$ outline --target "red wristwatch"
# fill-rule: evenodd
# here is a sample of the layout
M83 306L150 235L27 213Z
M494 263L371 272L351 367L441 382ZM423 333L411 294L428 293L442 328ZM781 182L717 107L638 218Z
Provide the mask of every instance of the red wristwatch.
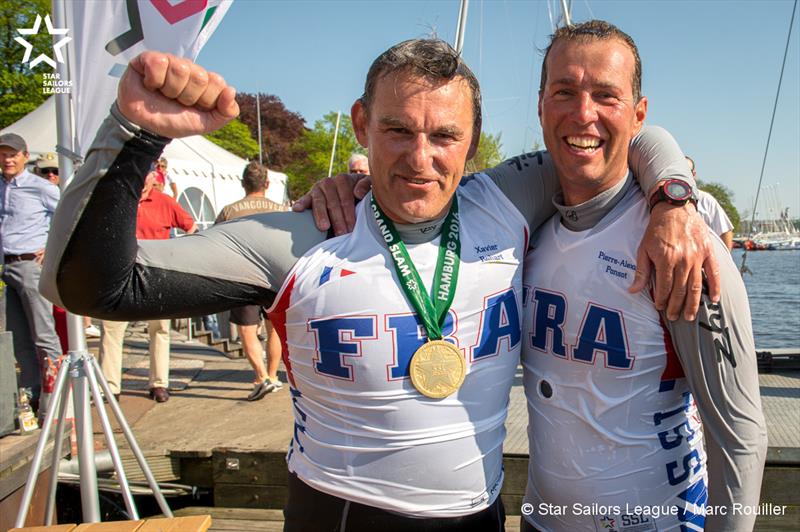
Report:
M659 203L663 201L671 205L681 206L691 201L696 207L697 199L691 186L687 183L678 179L667 179L659 183L656 189L650 197L649 204L651 210Z

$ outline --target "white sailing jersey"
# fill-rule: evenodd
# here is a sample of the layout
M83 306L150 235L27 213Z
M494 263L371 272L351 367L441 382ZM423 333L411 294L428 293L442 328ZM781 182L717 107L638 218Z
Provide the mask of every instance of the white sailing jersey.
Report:
M410 358L426 339L425 331L398 284L397 274L366 198L358 208L358 219L353 233L326 241L309 251L295 264L269 315L284 344L284 360L289 377L295 416L295 431L287 457L289 469L310 486L334 496L391 511L423 517L447 517L471 514L486 508L497 498L502 480L502 447L508 399L521 347L521 300L522 260L529 230L521 215L486 175L464 180L457 191L461 224L461 262L454 300L443 327L444 339L455 343L467 361L467 375L459 391L444 399L431 399L418 392L411 383L408 370ZM440 237L429 242L406 247L429 293L436 265Z
M631 294L627 291L635 275L637 249L649 217L647 203L638 188L633 188L602 221L589 231L569 232L556 216L543 226L525 260L523 346L524 386L528 402L530 455L528 487L525 499L533 513L527 517L538 529L645 532L653 530L703 530L702 508L707 498L702 426L670 337L649 294Z

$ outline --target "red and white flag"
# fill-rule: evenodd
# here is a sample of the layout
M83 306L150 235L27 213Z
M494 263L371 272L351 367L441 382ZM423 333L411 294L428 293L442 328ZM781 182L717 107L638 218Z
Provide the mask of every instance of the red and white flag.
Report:
M194 59L222 20L234 0L106 0L102 1L65 1L67 24L73 40L68 44L74 118L75 152L84 156L116 96L117 84L129 61L144 50L156 50Z

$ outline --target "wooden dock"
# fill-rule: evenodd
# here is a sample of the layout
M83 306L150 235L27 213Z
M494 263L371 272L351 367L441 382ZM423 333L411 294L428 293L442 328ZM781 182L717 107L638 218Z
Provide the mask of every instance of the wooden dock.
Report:
M293 423L288 386L256 403L244 400L251 388L252 373L245 359L229 359L213 349L174 335L172 355L173 382L176 387L167 403L157 404L146 397L146 371L140 362L146 361L146 346L140 333L133 329L125 349L122 408L159 481L186 484L213 492L213 508L184 508L175 515L212 514L212 530L281 530L280 510L286 499L287 471L284 457L292 432ZM761 374L762 397L768 424L770 444L767 467L762 488L762 502L788 506L784 518L759 517L756 530L800 530L800 370ZM507 531L518 531L520 506L527 476L527 417L520 367L511 396L505 445L505 481L502 494L508 515ZM131 479L142 478L139 470L129 470ZM97 341L90 341L90 349L96 352ZM130 454L121 443L123 456Z
M37 430L28 434L11 434L0 439L0 531L4 532L14 525L41 432L38 428ZM50 475L55 439L55 431L51 431L50 439L45 447L42 461L39 470L28 514L25 521L27 527L44 524L44 514L50 487ZM62 441L62 456L67 455L70 447L69 436L66 432Z

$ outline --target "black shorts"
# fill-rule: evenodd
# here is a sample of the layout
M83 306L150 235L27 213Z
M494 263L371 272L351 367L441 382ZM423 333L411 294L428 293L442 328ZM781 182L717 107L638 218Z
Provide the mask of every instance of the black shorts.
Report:
M266 317L266 313L263 307L258 305L248 305L240 307L234 308L230 310L230 322L239 325L257 325Z
M462 532L504 532L505 512L500 496L489 507L476 513L464 516L449 518L417 518L405 516L377 508L360 504L323 493L305 484L293 473L289 473L289 495L287 504L284 510L284 532Z

